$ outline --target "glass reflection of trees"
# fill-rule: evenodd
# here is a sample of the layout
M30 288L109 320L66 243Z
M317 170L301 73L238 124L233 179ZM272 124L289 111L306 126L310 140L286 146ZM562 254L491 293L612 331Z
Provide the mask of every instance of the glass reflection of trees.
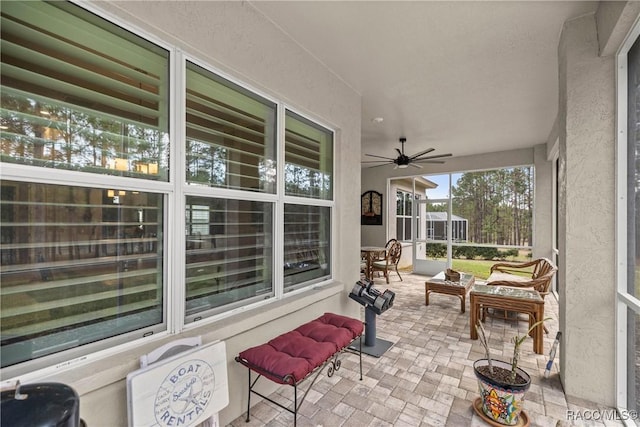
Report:
M97 113L80 107L72 107L48 101L35 96L22 94L19 90L4 87L1 97L2 113L2 121L0 137L1 161L38 166L124 176L134 176L152 179L167 180L167 164L169 144L168 133L159 129Z

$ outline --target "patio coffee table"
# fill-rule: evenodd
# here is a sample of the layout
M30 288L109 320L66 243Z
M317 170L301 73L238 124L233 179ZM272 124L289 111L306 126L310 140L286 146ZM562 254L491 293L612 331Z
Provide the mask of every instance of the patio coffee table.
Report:
M454 282L445 280L445 272L441 272L425 282L425 305L429 305L429 296L431 292L457 296L461 302L461 313L465 312L466 295L468 290L474 283L475 279L473 275L464 273L461 273L460 280L459 282Z
M530 289L515 288L506 286L478 285L474 285L470 292L470 337L473 341L479 337L475 326L478 320L482 318L483 321L482 311L487 308L491 308L528 314L530 326L544 318L544 300L536 290ZM543 354L543 324L538 324L531 333L533 340L533 349L536 354Z

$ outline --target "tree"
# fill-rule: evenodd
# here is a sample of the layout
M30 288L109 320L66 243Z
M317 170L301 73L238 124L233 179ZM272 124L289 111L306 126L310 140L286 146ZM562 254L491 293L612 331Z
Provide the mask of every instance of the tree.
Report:
M533 197L533 169L529 167L512 168L479 172L468 172L463 174L452 189L453 201L453 212L469 221L469 232L468 241L481 244L512 245L531 245Z

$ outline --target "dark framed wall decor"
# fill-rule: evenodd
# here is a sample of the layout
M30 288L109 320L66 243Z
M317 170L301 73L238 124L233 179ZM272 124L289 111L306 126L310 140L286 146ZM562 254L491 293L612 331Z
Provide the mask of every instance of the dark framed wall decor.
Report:
M374 190L370 190L363 193L361 197L361 225L382 225L382 213L383 207L382 198L382 194Z

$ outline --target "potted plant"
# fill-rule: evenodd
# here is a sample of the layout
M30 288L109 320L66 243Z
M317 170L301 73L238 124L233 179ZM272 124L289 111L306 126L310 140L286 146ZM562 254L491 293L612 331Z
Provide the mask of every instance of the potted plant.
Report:
M477 360L474 364L474 371L478 381L481 396L479 405L476 401L475 406L481 406L482 413L489 419L495 422L506 425L515 425L519 423L525 395L531 384L531 377L522 369L518 367L520 347L531 331L546 319L534 323L525 334L521 336L517 334L512 340L514 344L514 350L513 357L510 363L498 360L492 360L488 343L482 322L478 321L476 325L478 332L479 339L485 350L486 358Z

